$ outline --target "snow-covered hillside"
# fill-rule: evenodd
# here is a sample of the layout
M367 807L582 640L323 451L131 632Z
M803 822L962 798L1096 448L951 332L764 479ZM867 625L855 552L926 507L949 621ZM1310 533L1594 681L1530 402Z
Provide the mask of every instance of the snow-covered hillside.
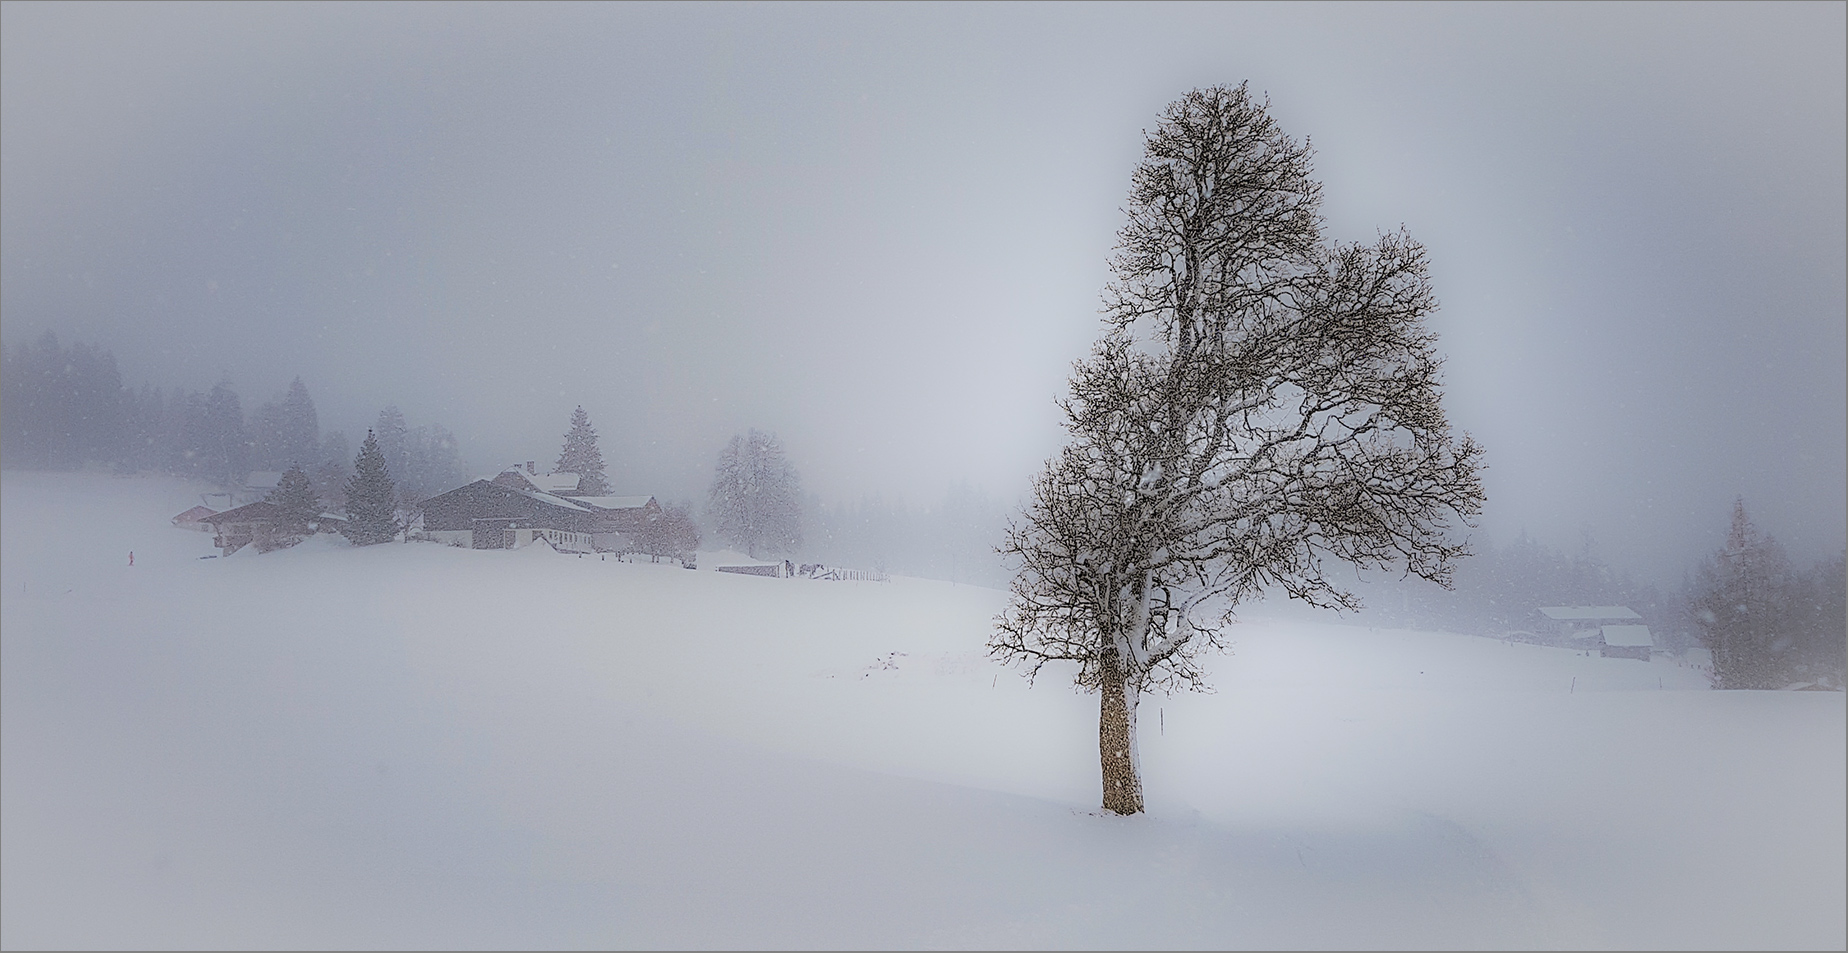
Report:
M175 480L6 472L0 482L0 940L13 947L1065 946L1070 947L1843 947L1845 937L1845 709L1841 693L1708 692L1702 674L1664 658L1646 664L1463 636L1248 618L1214 671L1217 694L1145 701L1141 726L1150 815L1098 816L1094 703L1053 672L1034 688L982 655L1002 592L923 580L853 583L769 579L587 558L401 543L358 550L324 539L284 552L206 560L210 537L166 525L198 492Z

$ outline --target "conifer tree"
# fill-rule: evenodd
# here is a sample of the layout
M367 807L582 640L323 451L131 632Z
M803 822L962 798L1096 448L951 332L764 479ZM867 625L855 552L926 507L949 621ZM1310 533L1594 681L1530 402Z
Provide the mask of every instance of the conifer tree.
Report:
M301 379L297 377L292 381L287 394L278 401L264 403L253 416L249 428L256 448L255 461L260 469L285 469L293 464L311 468L320 461L320 435L315 407Z
M405 436L405 451L403 465L392 469L397 481L400 501L408 508L435 494L451 489L463 482L463 472L456 437L443 426L432 424L411 429Z
M344 432L336 430L327 434L321 446L318 464L313 473L319 491L327 501L338 507L344 507L344 487L351 474L351 467L354 454Z
M569 429L554 471L579 474L578 495L601 496L609 492L604 463L597 441L597 433L591 424L583 407L579 405L572 415Z
M282 508L282 518L272 548L281 548L294 545L313 532L320 513L320 501L306 473L298 466L292 466L283 474L276 487L266 496L265 500Z
M408 437L410 432L403 414L395 405L389 405L381 411L373 429L387 469L399 483L403 481L408 469L407 462L409 447Z
M201 442L204 475L221 485L233 486L244 483L250 472L250 445L238 396L228 382L220 381L206 398L203 407Z
M343 535L358 545L369 545L391 541L400 528L395 518L394 495L395 489L377 438L371 430L355 459L354 474L346 484L347 524L342 528Z
M1741 498L1736 499L1725 547L1705 561L1698 572L1689 606L1704 643L1712 653L1714 687L1725 689L1780 689L1791 676L1794 665L1793 573L1780 544L1751 523Z

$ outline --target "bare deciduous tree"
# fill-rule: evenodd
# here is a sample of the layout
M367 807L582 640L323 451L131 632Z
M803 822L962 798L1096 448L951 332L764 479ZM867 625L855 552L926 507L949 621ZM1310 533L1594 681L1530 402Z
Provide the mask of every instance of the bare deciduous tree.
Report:
M743 549L753 558L782 555L794 551L801 543L801 492L799 474L787 459L777 436L754 429L733 438L720 454L709 494L708 509L718 535Z
M994 656L1039 670L1050 661L1077 663L1077 684L1101 694L1099 736L1105 809L1129 815L1144 809L1136 746L1136 708L1145 690L1201 689L1200 654L1223 646L1223 631L1240 601L1271 587L1316 605L1355 608L1359 600L1329 579L1329 564L1395 567L1444 584L1464 547L1451 536L1453 518L1468 525L1481 506L1477 446L1466 436L1454 441L1440 403L1439 366L1424 318L1435 308L1422 248L1402 234L1385 235L1372 245L1325 245L1320 234L1319 186L1310 176L1308 146L1288 138L1244 86L1195 90L1166 109L1138 167L1106 294L1106 334L1074 371L1064 409L1070 442L1044 469L1002 549L1020 565L990 648Z

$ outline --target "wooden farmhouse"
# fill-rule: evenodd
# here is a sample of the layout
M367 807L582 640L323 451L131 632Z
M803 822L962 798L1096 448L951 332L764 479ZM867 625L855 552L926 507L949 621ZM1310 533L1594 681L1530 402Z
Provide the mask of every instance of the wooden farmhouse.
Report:
M300 527L294 532L283 531L283 507L266 501L258 501L221 512L197 517L197 522L215 533L214 544L227 556L254 542L258 551L265 552L300 541ZM337 532L347 518L339 515L325 512L308 522L307 532ZM181 526L180 517L174 517L175 526ZM190 510L184 516L195 512Z
M528 468L511 467L491 480L481 479L423 502L421 536L452 545L480 549L519 549L541 538L557 549L570 552L627 552L635 550L649 525L661 517L661 507L652 497L570 496L550 492L542 487L574 491L579 481L576 474L537 475Z
M214 545L221 550L221 555L229 555L254 542L259 551L266 551L282 544L282 534L279 530L284 512L282 507L273 503L259 501L203 517L200 521L210 525L215 531Z
M429 499L422 504L422 537L453 545L478 549L508 549L524 547L538 537L565 551L587 552L592 550L590 509L568 500L532 490L515 489L484 478Z

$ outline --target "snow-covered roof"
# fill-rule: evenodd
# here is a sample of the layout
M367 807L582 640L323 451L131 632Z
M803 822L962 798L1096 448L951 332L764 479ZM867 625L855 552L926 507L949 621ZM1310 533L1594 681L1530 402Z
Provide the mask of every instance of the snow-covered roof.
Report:
M571 498L577 502L587 504L593 507L610 510L635 509L643 508L655 498L651 496L582 496Z
M195 506L171 518L173 523L177 523L202 521L204 517L214 515L217 511L204 506Z
M259 520L280 518L284 511L279 505L265 501L258 501L204 517L200 521L215 525L243 520Z
M522 464L515 464L504 469L501 475L512 474L540 492L559 494L577 490L581 478L577 473L559 472L547 474L539 474Z
M578 505L575 501L563 498L546 493L532 490L517 490L513 491L529 498L550 504L564 507L582 512L590 512L590 508Z
M559 493L576 490L580 482L580 475L573 473L558 472L544 475L527 475L527 479L543 492Z
M1646 625L1606 625L1601 628L1605 645L1621 647L1647 647L1653 645L1652 635Z
M1556 606L1554 607L1542 607L1538 610L1548 618L1557 621L1641 620L1641 616L1629 608L1621 606L1572 606L1566 607Z

